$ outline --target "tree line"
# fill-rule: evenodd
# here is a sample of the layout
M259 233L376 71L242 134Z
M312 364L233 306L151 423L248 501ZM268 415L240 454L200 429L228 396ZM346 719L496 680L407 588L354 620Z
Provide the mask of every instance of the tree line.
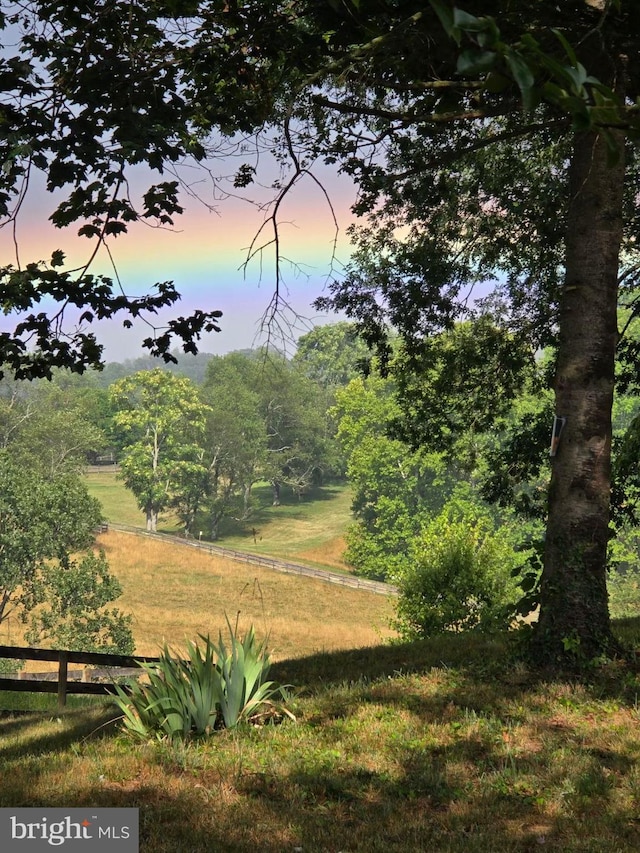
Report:
M89 555L80 565L69 558L70 549L87 548L100 518L100 509L87 493L80 474L96 452L108 447L119 461L119 477L135 496L150 531L156 530L159 515L168 511L180 520L185 534L215 539L224 534L225 519L251 525L254 485L269 482L275 506L284 487L300 499L331 479L347 480L352 490L353 522L348 531L345 559L359 575L395 583L401 590L395 626L404 637L413 638L447 630L507 628L518 614L527 616L537 605L546 502L551 463L550 448L553 402L547 379L554 355L514 344L487 316L434 336L419 379L408 365L404 341L396 336L385 366L358 336L356 324L345 322L318 327L300 338L293 359L262 350L208 357L200 385L175 371L158 368L135 370L102 388L95 378L57 372L51 383L0 383L0 434L5 506L25 532L47 531L37 551L24 551L21 564L12 551L3 556L3 602L0 619L14 607L31 622L29 636L86 644L117 643L119 649L129 649L128 618L105 606L120 593L102 555ZM612 571L638 569L637 534L639 398L628 392L619 397L614 411L616 536L608 554ZM516 352L507 369L503 351ZM91 628L79 627L93 613Z

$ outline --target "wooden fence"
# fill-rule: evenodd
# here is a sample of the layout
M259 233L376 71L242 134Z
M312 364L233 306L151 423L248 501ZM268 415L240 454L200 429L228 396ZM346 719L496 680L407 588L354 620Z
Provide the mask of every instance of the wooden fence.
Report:
M83 672L81 681L71 680L68 665L73 664L93 665L98 668L101 677L113 678L110 669L119 669L121 674L134 674L124 670L139 670L141 664L158 662L159 658L149 657L128 656L105 653L97 653L8 646L0 646L0 658L9 659L58 662L57 680L47 680L41 677L33 679L28 673L21 673L15 678L0 678L0 690L57 693L59 708L66 704L66 694L89 694L100 695L111 694L115 692L113 681L105 680L93 683L90 678L91 674L87 669Z
M395 585L311 567L306 565L264 556L249 552L238 551L196 539L188 539L169 534L145 531L141 528L125 524L109 522L108 528L121 532L155 539L204 551L210 554L224 557L240 562L256 565L279 572L299 575L350 588L364 590L386 596L395 596L399 593Z

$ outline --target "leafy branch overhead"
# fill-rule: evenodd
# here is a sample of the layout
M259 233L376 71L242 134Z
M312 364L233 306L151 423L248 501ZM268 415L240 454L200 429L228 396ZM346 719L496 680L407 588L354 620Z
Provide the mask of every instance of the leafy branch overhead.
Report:
M561 29L552 26L550 30L561 46L561 58L556 58L530 33L525 33L512 45L503 41L496 20L491 17L476 17L458 8L452 8L440 0L429 0L446 32L461 49L456 66L457 75L465 79L479 74L483 91L492 94L502 94L513 80L518 86L525 112L532 113L543 101L571 118L571 125L574 131L600 130L607 140L612 156L617 156L618 147L608 130L614 128L623 129L635 137L640 131L640 97L632 103L626 103L621 81L617 81L617 89L602 82L587 71Z
M0 285L2 289L2 307L5 314L20 312L21 317L12 334L6 332L0 333L0 378L9 370L16 379L50 378L54 367L65 367L81 373L89 366L101 365L103 348L94 334L82 330L96 320L112 319L123 312L132 318L157 314L160 309L173 305L180 297L172 282L162 282L155 285L156 294L142 297L129 297L120 291L111 279L86 273L78 277L72 272L59 272L64 263L64 254L56 251L49 262L29 263L22 270L10 265L0 268ZM176 337L182 340L185 352L197 352L197 341L203 332L219 331L220 311L196 311L193 316L169 321L165 332L147 338L143 344L154 355L162 357L166 361L177 361L170 351ZM79 328L71 333L64 330L64 314L72 306L81 311L77 321ZM34 310L50 298L60 306L54 314ZM132 327L131 318L123 321L124 327Z
M137 222L163 227L171 226L181 212L179 180L152 179L186 159L201 160L205 152L198 130L197 112L187 93L180 58L186 51L163 18L163 10L143 4L98 3L58 4L34 2L3 5L0 27L5 36L0 68L0 226L12 231L19 223L33 183L43 180L51 196L51 223L61 229L76 225L77 233L91 241L85 265L66 270L64 251L55 251L49 264L40 258L23 264L18 241L15 263L0 267L3 313L18 316L14 330L0 335L0 364L17 378L50 377L52 367L63 366L79 372L102 364L103 350L90 326L97 320L124 318L124 326L131 326L131 318L144 317L153 332L142 345L166 361L175 360L170 351L176 339L191 353L203 333L218 331L221 312L200 310L190 317L173 320L158 331L152 320L159 310L175 304L180 296L172 282L153 284L148 296L130 297L120 283L90 271L98 251ZM150 186L136 198L131 185L132 168L146 167Z

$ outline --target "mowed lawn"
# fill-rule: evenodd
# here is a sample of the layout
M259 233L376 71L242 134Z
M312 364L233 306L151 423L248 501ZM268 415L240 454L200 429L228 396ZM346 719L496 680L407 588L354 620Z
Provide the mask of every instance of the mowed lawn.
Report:
M344 535L352 519L350 508L352 497L350 488L345 485L332 485L317 489L300 500L283 487L280 507L272 506L271 489L268 484L254 486L252 516L242 523L230 518L223 521L217 544L228 548L297 561L311 566L350 573L350 567L342 560L345 544ZM145 527L145 516L138 508L134 496L118 479L115 471L110 469L94 470L85 476L90 493L101 501L106 519L111 522ZM161 514L158 528L161 532L180 533L180 524L171 514ZM200 516L195 533L204 539L208 539L208 526L206 516Z
M104 549L112 570L122 584L123 594L117 603L121 609L132 614L137 653L155 655L163 641L179 647L199 633L217 635L226 618L246 629L252 622L260 636L268 635L274 659L299 657L321 651L329 651L375 645L394 633L387 627L393 609L391 600L383 596L294 575L281 573L211 555L185 546L111 530L98 538L98 545Z
M333 653L276 663L270 674L298 688L292 707L297 721L285 719L281 725L245 726L186 744L130 741L112 724L115 710L103 707L0 718L0 806L131 807L140 809L140 853L426 853L629 853L640 849L640 735L637 700L640 677L633 669L611 661L596 668L587 683L542 678L514 659L507 638L453 635L426 642ZM637 644L638 624L631 628Z

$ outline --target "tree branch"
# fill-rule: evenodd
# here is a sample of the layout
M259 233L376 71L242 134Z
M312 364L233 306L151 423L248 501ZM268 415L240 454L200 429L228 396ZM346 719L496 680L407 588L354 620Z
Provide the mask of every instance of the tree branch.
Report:
M418 166L404 172L387 175L388 180L392 182L404 180L424 172L437 166L449 164L466 155L487 147L496 143L518 138L540 130L569 127L569 119L559 119L553 121L528 124L518 128L489 136L470 144L461 146L423 163Z
M507 114L504 108L492 110L481 109L458 112L422 114L409 112L405 113L360 105L349 104L333 101L324 96L317 95L312 97L313 104L334 110L342 114L364 116L374 118L380 118L404 123L445 124L475 119L481 119L501 116Z

